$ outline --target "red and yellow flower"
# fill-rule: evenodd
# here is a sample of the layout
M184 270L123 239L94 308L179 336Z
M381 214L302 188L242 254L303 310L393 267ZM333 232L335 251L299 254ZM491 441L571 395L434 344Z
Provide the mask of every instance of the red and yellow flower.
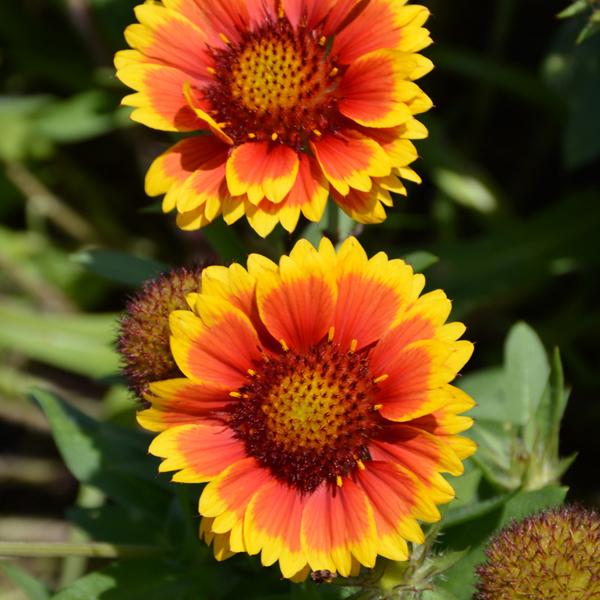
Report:
M461 474L462 460L474 452L474 442L457 434L471 427L471 419L460 414L474 406L472 399L450 383L472 354L472 343L459 339L466 328L460 323L446 323L452 305L441 289L421 295L426 280L403 261L379 253L369 259L356 239L350 237L337 252L326 238L316 249L303 239L277 264L259 255L250 255L246 269L238 264L205 268L200 291L186 297L191 310L174 311L170 317L172 354L185 377L152 383L147 398L151 405L137 415L141 426L159 433L150 446L150 453L162 458L160 471L175 471L174 482L207 484L200 497L201 536L214 546L215 556L221 560L237 552L260 554L263 565L278 563L284 577L301 579L311 570L330 570L345 576L374 565L377 555L404 561L408 555L407 542L423 543L423 534L417 520L432 522L441 518L435 505L452 500L454 491L440 473Z
M392 206L391 192L406 194L401 178L418 182L419 177L409 166L418 156L411 140L427 137L427 129L413 117L431 108L431 101L414 82L432 68L431 61L416 53L431 43L428 31L422 27L428 16L428 9L399 0L166 0L139 5L135 12L139 22L126 28L125 35L131 49L116 54L117 76L136 93L126 96L122 103L135 108L131 118L156 129L202 134L186 137L154 161L145 180L148 195L164 195L163 211L177 210L177 224L184 229L198 229L221 215L229 225L245 215L258 234L266 236L279 221L290 232L296 227L300 214L313 221L319 221L329 195L349 216L363 223L376 223L385 220L384 206Z

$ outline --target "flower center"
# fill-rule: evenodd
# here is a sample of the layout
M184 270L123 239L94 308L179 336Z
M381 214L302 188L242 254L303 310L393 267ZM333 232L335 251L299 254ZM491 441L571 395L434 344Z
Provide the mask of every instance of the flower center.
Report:
M317 31L308 31L301 27L294 29L285 17L274 23L269 21L261 29L245 33L240 44L230 44L226 50L213 49L215 64L215 82L203 90L204 97L211 102L213 119L224 124L225 131L237 144L253 140L280 140L300 150L309 139L331 129L338 114L335 93L340 76L338 68L327 52L325 40Z
M253 456L279 479L305 492L313 491L324 479L333 484L357 468L363 467L362 460L369 460L368 443L380 430L380 417L373 405L375 386L365 353L341 352L334 343L322 342L303 354L290 351L263 364L250 383L239 390L240 400L231 406L229 424L244 442L249 455Z

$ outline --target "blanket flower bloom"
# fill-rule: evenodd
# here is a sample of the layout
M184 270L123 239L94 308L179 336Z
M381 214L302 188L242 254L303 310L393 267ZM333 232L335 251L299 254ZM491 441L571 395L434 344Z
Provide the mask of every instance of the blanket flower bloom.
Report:
M326 238L316 249L303 239L277 264L259 255L250 255L247 266L209 266L203 271L201 290L186 297L191 310L174 311L170 317L172 353L184 377L152 383L146 398L152 406L137 415L141 426L159 433L150 446L149 452L163 459L159 471L175 471L173 482L207 483L199 500L200 536L213 545L216 558L223 559L237 552L260 554L263 565L278 563L284 577L300 580L311 571L327 570L345 576L358 573L361 564L372 568L378 555L394 560L406 560L409 542L423 543L423 535L417 519L433 523L441 517L435 505L450 501L455 493L440 473L461 474L462 460L475 450L474 442L457 434L471 427L471 419L460 414L475 405L468 396L450 383L472 354L472 343L459 339L466 328L460 323L445 323L452 305L441 289L421 295L425 280L400 259L391 260L382 252L369 259L357 240L349 237L337 252Z
M428 31L422 27L429 14L424 6L406 5L405 0L167 0L139 5L134 11L139 22L126 28L125 37L131 49L116 53L117 77L137 93L126 96L122 103L135 108L131 118L155 129L201 133L184 138L154 161L146 176L146 191L150 196L164 195L163 212L176 210L178 227L188 230L201 228L221 214L229 225L245 215L253 228L264 237L280 222L290 232L294 230L301 212L308 220L319 221L329 195L350 216L361 223L376 223L385 220L384 206L392 206L391 192L406 194L401 178L419 182L418 176L409 166L418 156L411 140L427 137L427 129L413 117L431 108L431 101L414 82L432 68L432 62L416 53L431 43Z

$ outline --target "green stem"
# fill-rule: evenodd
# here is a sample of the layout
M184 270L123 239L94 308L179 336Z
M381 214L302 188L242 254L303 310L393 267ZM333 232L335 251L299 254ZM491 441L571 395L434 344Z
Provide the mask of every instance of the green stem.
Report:
M71 556L109 558L131 558L152 556L162 553L163 549L155 546L135 545L125 545L96 542L75 543L67 542L48 543L42 542L20 542L0 541L0 556L11 557L66 557Z

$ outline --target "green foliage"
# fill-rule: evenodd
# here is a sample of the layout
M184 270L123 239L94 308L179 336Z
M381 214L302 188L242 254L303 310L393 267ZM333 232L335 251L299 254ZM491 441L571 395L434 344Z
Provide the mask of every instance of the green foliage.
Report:
M461 387L479 401L472 413L476 423L471 433L480 446L474 459L489 482L503 490L514 490L524 486L528 489L536 489L558 480L575 457L560 460L558 443L560 425L568 397L564 384L560 356L556 350L551 366L541 342L535 332L523 322L512 327L505 344L504 365L502 369L493 368L474 373L462 379L460 383Z
M46 586L40 581L22 569L11 563L3 561L0 565L0 570L22 590L28 600L49 600L50 593Z

